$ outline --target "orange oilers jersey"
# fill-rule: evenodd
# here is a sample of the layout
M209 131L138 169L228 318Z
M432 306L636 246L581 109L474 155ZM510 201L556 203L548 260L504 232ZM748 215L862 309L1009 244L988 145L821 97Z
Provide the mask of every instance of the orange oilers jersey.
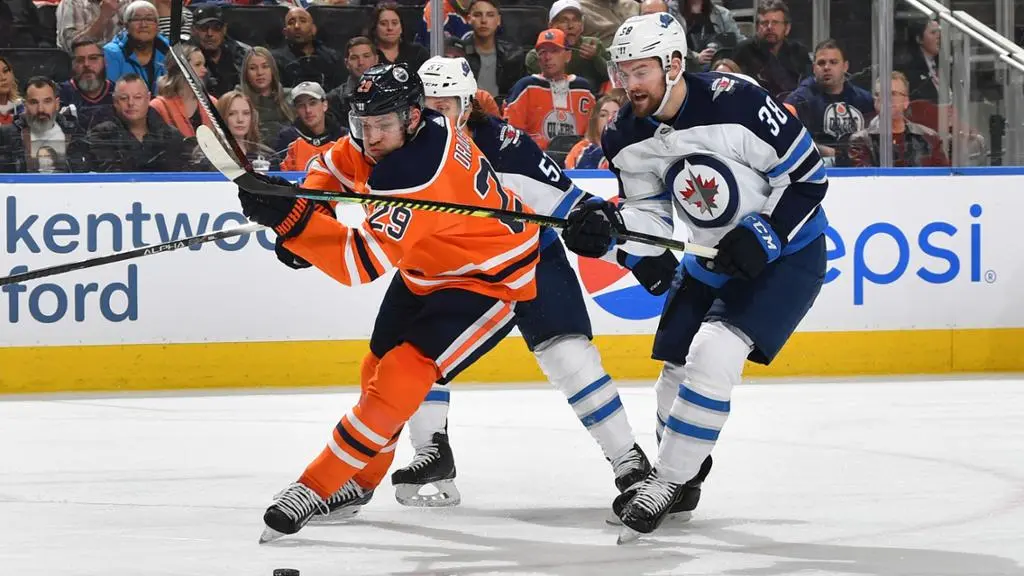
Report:
M591 112L596 103L587 80L569 74L564 81L551 82L540 74L535 74L521 79L515 84L505 101L505 118L510 124L526 133L545 151L552 138L563 135L581 135L585 133Z
M358 228L349 227L324 213L314 213L302 234L283 243L285 247L346 285L357 285L374 280L396 266L411 291L420 295L448 288L459 288L507 301L526 301L536 297L535 270L539 257L539 227L535 225L462 215L369 205L365 207L366 218ZM423 112L423 127L405 145L374 164L362 153L361 142L346 135L312 164L303 186L313 189L341 190L516 210L526 210L517 197L503 189L491 165L470 138L455 130L441 115L428 110Z

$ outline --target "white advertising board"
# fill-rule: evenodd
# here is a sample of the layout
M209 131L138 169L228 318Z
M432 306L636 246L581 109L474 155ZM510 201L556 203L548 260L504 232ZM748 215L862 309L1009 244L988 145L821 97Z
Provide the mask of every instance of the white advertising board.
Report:
M1018 239L1024 176L833 178L825 205L830 222L828 282L800 330L811 331L1024 327L1024 308L1017 300L1024 291L1024 246ZM272 234L265 233L4 287L0 293L0 346L20 346L354 339L367 339L388 279L355 289L342 286L314 269L296 271L279 264L273 253ZM31 183L6 185L0 199L0 275L67 262L243 223L233 184L213 182L147 182ZM661 302L643 293L629 274L585 264L582 272L596 334L652 334ZM617 190L613 178L578 179L583 188L608 197ZM346 206L342 220L358 221L362 209Z

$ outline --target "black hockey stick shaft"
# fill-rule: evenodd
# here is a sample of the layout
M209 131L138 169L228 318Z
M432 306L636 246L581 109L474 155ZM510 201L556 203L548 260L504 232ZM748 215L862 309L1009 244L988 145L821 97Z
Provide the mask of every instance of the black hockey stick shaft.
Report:
M318 190L269 183L232 162L227 152L209 129L202 126L197 129L197 140L204 153L213 165L227 177L243 189L252 193L292 198L300 197L315 200L332 201L368 205L403 207L418 210L439 212L469 216L505 219L561 229L568 225L565 219L545 215L437 201L425 200L341 191ZM714 258L717 250L672 239L631 231L620 232L612 231L613 236L624 241L631 241L675 250L686 251L701 257Z
M180 249L215 241L244 235L265 229L261 225L251 223L234 228L190 237L122 252L92 258L76 262L52 266L29 271L0 278L0 286L22 282L56 275L78 270L90 268L156 254L175 251Z

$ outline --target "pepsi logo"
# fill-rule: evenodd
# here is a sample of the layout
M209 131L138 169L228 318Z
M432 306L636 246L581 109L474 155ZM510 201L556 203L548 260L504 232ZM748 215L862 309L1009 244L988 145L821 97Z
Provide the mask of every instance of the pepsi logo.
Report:
M635 279L630 270L607 261L589 258L578 258L579 274L585 291L600 308L617 317L629 320L646 320L660 316L667 295L654 296L647 292ZM619 199L615 198L610 201L616 204Z

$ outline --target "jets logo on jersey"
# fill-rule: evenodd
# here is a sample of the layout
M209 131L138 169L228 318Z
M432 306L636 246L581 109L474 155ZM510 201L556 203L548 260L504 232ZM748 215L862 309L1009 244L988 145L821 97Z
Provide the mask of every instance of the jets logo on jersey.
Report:
M499 135L500 143L499 150L503 150L509 146L514 146L518 144L519 139L521 132L517 129L509 124L504 124Z
M739 191L734 174L725 162L711 156L700 154L694 154L682 158L669 168L665 182L688 218L695 226L703 228L715 228L729 223L735 215L738 207Z
M856 132L860 130L864 127L865 121L863 114L855 107L851 106L845 102L836 102L829 105L825 110L823 120L823 131L834 138L838 139L845 136Z
M711 86L712 93L712 101L716 100L720 95L733 92L737 86L737 82L735 79L727 77L722 77L715 79Z

